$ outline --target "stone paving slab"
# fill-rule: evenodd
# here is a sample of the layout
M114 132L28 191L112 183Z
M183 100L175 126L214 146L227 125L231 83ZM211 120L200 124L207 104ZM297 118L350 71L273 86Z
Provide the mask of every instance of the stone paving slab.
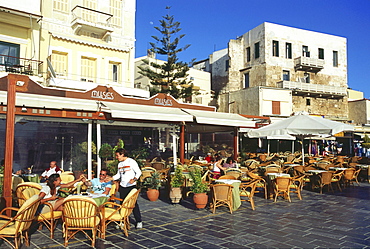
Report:
M144 228L138 230L132 225L128 238L113 225L108 228L106 239L97 239L96 248L102 249L125 248L159 248L163 249L170 248L370 248L370 184L361 182L361 186L349 187L341 191L320 193L304 190L302 194L304 200L300 200L293 194L291 203L280 198L275 204L272 200L264 200L260 194L255 197L256 211L251 210L249 203L243 201L241 207L231 215L226 208L221 207L217 209L215 215L208 209L197 210L189 197L175 205L170 204L164 189L161 192L160 200L151 203L145 196L145 192L142 192L138 200L142 213ZM54 239L50 239L50 234L46 228L31 231L31 247L22 244L21 248L64 248L61 223L57 225ZM68 248L90 248L90 243L82 234L78 234L75 239L70 240ZM12 248L3 241L0 241L0 248Z

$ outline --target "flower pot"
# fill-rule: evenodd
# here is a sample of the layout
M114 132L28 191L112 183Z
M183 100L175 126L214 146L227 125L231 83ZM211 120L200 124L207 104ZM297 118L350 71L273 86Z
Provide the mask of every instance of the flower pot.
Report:
M177 188L171 188L169 195L170 198L172 203L179 203L182 197L182 195L181 188L179 187L175 187Z
M194 193L193 200L196 206L196 208L201 209L206 207L208 201L208 197L206 193Z
M150 201L154 201L158 200L159 196L159 190L155 189L150 189L150 187L147 191L147 196Z

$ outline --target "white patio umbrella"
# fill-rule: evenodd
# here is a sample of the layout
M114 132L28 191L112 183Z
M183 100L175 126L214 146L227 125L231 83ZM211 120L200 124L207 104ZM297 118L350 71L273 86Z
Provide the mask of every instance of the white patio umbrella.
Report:
M262 127L258 129L250 130L247 135L252 138L261 137L273 136L290 135L300 138L302 141L302 158L304 164L304 153L303 140L305 137L318 136L333 136L333 135L343 131L354 131L354 127L350 125L339 122L334 121L317 116L311 116L303 113L299 113L296 115L288 118L266 126Z

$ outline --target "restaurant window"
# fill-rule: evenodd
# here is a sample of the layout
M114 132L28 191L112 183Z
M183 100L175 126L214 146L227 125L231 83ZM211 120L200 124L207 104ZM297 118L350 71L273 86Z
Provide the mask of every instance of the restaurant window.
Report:
M306 101L306 105L309 106L311 105L311 99L307 98Z
M68 13L68 0L54 0L53 3L53 10L63 12Z
M122 0L110 0L110 12L113 16L111 20L112 25L121 26L121 22L122 8Z
M276 115L280 115L281 114L280 105L280 101L272 101L272 114Z
M256 59L260 57L260 43L258 42L254 44L254 58Z
M292 59L292 44L290 43L286 43L285 50L286 53L285 56L287 59Z
M333 67L338 67L338 51L333 51Z
M82 19L86 21L93 22L95 23L96 21L96 13L90 10L87 10L83 9L82 12ZM97 10L97 5L96 0L83 0L83 6L90 9L95 10Z
M251 58L251 52L250 47L247 47L246 50L246 56L247 62L250 62Z
M324 49L323 48L319 48L318 51L318 59L324 59Z
M310 53L308 49L308 46L303 45L302 48L302 56L305 57L310 57Z
M283 81L290 81L290 71L286 70L283 70Z
M249 73L245 73L244 76L244 88L249 88L250 86L250 80Z
M109 75L109 80L114 82L118 82L120 77L120 63L110 62L109 65L110 74Z
M53 50L52 53L51 58L51 62L54 70L57 76L66 76L67 74L67 64L68 54L63 52Z
M94 82L96 82L96 60L95 58L83 57L81 59L81 81Z
M273 40L273 56L275 57L279 57L279 41Z
M11 65L19 64L20 46L19 44L16 44L4 42L0 41L0 65L6 65L4 64Z

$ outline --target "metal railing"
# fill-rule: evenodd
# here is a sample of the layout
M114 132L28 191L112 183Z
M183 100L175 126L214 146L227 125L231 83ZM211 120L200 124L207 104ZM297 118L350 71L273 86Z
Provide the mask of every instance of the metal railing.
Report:
M306 83L287 81L282 81L277 83L278 88L284 88L299 91L312 92L328 94L342 95L346 95L347 93L347 88L343 87L335 86L323 85Z
M0 54L0 72L3 71L12 73L16 73L28 75L36 75L40 74L42 70L42 66L43 62L41 61L24 58L23 58Z

